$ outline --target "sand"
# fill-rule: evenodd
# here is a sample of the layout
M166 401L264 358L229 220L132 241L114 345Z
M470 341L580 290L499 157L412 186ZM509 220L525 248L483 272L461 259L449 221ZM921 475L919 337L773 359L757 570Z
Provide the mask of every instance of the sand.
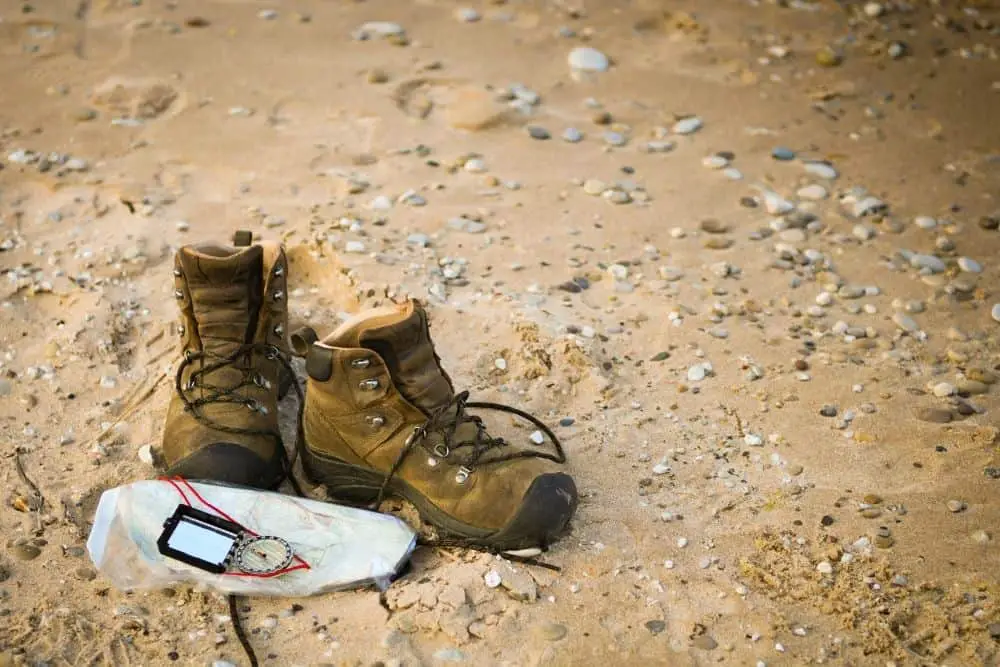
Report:
M293 3L93 0L51 3L0 1L0 343L0 447L4 492L0 509L0 665L247 665L221 597L187 590L121 593L94 571L83 548L96 500L104 489L153 476L177 352L171 270L173 249L249 229L288 247L291 320L327 333L351 313L411 295L427 302L438 352L454 380L477 398L517 405L556 426L582 495L572 531L541 557L559 572L460 550L418 549L411 572L387 590L388 612L372 589L294 600L249 599L239 609L262 665L649 665L990 665L1000 660L1000 455L996 417L1000 325L990 314L998 298L1000 146L997 3L853 2L493 2L301 0ZM571 71L567 58L580 45L608 55L608 71ZM505 420L494 427L528 437ZM868 195L884 206L856 206ZM771 157L782 146L794 160Z

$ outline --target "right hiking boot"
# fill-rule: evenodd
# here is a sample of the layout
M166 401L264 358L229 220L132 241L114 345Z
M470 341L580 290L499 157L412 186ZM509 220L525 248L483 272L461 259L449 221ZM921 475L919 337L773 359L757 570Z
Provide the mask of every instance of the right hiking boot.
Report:
M286 474L287 458L278 427L278 399L293 380L288 363L286 282L288 265L281 245L271 242L251 243L250 232L236 232L236 247L208 243L183 246L175 255L174 292L181 314L180 330L183 358L177 373L175 393L170 403L163 435L162 451L170 476L217 481L259 488L271 488L279 484Z
M297 352L306 356L307 382L301 453L305 471L314 482L325 485L333 498L354 503L376 503L389 493L409 500L424 518L452 542L502 550L547 546L562 533L578 505L574 479L558 470L565 459L557 439L543 423L519 410L496 404L468 402L468 392L456 393L449 377L442 368L430 338L426 313L412 300L403 306L375 309L350 320L320 342L308 328L293 338ZM469 408L498 410L518 415L549 436L551 452L529 443L520 449L502 439L490 435L482 418L469 412Z

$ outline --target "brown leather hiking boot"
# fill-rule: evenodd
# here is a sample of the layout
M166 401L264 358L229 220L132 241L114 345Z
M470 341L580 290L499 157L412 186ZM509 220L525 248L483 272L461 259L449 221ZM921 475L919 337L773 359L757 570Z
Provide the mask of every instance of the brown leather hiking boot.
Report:
M293 379L288 363L286 282L287 264L282 246L271 241L250 245L250 232L236 233L237 248L212 244L185 245L175 256L175 293L182 316L180 328L184 358L177 371L176 390L169 406L163 438L163 451L169 474L263 488L277 486L285 475L287 458L279 434L277 404L280 390L286 390Z
M461 542L500 550L544 546L560 535L574 512L578 498L573 478L555 470L566 460L557 439L546 426L530 415L506 406L468 402L468 392L455 393L450 379L441 366L431 341L425 311L414 301L401 307L374 309L347 322L319 343L314 332L307 329L295 337L296 351L306 356L308 377L303 422L302 464L313 481L324 484L335 498L353 502L375 502L390 492L410 500L425 519ZM501 438L490 437L481 418L468 413L466 408L486 408L513 413L533 423L551 438L554 453L533 446L519 451Z

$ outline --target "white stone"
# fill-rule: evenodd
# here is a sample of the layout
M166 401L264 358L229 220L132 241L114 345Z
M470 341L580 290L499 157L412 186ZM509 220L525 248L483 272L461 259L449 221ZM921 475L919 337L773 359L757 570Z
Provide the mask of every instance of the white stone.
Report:
M675 123L672 128L672 132L676 134L685 135L691 134L700 130L703 126L703 121L697 117L689 117L680 120Z
M354 36L357 39L368 39L372 37L386 37L403 35L405 31L400 24L386 21L371 21L363 24L355 31Z
M835 168L828 164L823 162L807 162L803 164L806 172L814 176L828 180L832 180L837 178L839 174Z
M817 566L816 570L822 574L828 575L833 573L833 566L830 562L826 561L821 561Z
M366 247L364 243L360 241L348 241L345 245L345 252L352 253L363 253L366 251Z
M478 11L472 8L463 7L455 10L455 18L461 22L468 23L476 22L480 20L481 16Z
M392 199L385 195L379 195L372 200L369 204L369 208L373 210L390 210L393 205Z
M729 165L729 160L721 155L710 155L702 159L702 164L707 168L715 170L723 169Z
M581 71L604 72L608 70L610 66L610 62L607 56L596 49L589 47L577 47L570 52L567 59L569 65L572 69Z
M876 18L880 16L884 13L885 9L881 3L875 2L869 2L864 5L864 11L867 16L871 18Z
M992 306L991 312L991 316L995 321L1000 322L1000 302Z
M834 298L832 294L825 291L818 294L815 300L818 306L828 307L833 304Z
M677 539L677 544L678 548L685 548L688 544L688 539L684 537L681 537Z
M494 366L499 370L503 371L507 369L508 365L505 359L501 358L497 358L494 362Z
M941 382L934 385L932 391L935 396L939 398L944 398L952 395L957 391L954 385L945 382Z
M795 194L801 199L812 201L818 201L826 199L829 195L828 189L818 184L812 184L800 188Z
M485 585L489 588L497 588L501 583L501 575L494 570L490 570L484 577L484 581Z
M543 433L539 430L535 430L530 434L529 438L531 442L537 445L542 445L545 441L545 437Z
M687 380L693 382L698 382L704 380L707 374L703 364L697 364L690 367L687 372Z
M782 197L773 191L768 191L763 194L765 209L770 215L783 215L795 210L795 205Z
M472 173L484 173L487 169L486 164L484 160L477 158L466 160L464 167L465 171Z
M979 273L983 270L981 265L970 257L962 257L958 258L957 263L961 270L970 273Z
M938 222L932 217L928 216L918 216L914 219L914 223L918 228L929 230L935 228Z
M150 466L154 466L154 458L151 445L146 444L139 448L137 455L139 460L143 463Z
M670 466L664 463L659 463L653 466L652 471L654 475L662 475L667 473L671 471Z

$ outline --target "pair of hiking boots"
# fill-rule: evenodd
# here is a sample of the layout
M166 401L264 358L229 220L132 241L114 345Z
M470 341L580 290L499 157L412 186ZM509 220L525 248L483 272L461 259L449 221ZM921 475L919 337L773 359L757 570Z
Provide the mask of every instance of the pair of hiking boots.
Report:
M363 312L321 340L307 328L291 336L296 353L306 358L307 383L304 398L290 363L287 297L288 264L283 248L275 242L252 243L250 232L236 232L233 247L206 243L182 247L175 257L175 294L182 316L180 328L184 358L179 367L164 431L163 452L169 474L268 489L290 477L295 456L301 456L304 472L314 483L324 485L334 499L354 503L376 503L389 494L401 496L415 505L422 517L453 540L499 550L545 547L562 532L576 508L577 494L573 479L556 467L566 460L557 439L543 423L520 410L496 404L469 402L467 392L456 392L431 343L426 313L418 302ZM537 447L519 449L489 433L481 417L468 413L469 408L501 410L528 420L549 437L553 453ZM295 454L289 458L279 433L278 401L292 387L299 393L300 411Z

